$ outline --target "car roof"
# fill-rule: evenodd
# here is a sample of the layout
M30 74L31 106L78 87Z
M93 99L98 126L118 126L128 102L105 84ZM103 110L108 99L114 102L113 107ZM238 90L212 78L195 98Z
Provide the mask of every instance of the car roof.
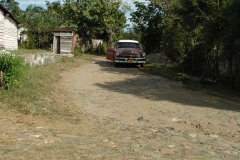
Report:
M121 43L122 42L124 42L137 43L140 43L138 41L134 40L121 40L117 41Z

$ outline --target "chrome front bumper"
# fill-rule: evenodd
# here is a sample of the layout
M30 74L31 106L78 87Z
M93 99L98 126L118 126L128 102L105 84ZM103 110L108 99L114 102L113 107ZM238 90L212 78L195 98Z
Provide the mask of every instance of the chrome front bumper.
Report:
M146 59L144 58L117 58L117 56L114 62L117 63L138 63L136 64L146 63Z

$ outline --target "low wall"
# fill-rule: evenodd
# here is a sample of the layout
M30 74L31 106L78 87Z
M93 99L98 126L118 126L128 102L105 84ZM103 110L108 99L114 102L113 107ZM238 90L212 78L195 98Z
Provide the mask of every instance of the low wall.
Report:
M56 62L57 61L63 57L64 56L73 57L73 54L64 55L62 54L32 54L28 55L25 55L23 56L27 64L28 63L31 67L44 65Z

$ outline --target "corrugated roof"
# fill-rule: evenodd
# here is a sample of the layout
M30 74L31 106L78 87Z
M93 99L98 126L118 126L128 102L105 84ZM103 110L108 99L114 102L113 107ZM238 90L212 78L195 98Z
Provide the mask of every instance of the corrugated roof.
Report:
M20 24L20 22L7 10L0 2L0 8L4 13L5 15L8 14L10 15L8 16L18 24Z
M60 27L53 30L54 31L70 31L74 32L74 30L69 27L65 26L60 26Z

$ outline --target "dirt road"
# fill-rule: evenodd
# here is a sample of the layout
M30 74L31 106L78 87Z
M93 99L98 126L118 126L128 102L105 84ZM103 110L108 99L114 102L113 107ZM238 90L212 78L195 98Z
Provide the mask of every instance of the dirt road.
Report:
M240 104L228 101L198 92L184 89L181 83L171 81L161 77L144 74L137 68L126 67L114 68L112 63L102 58L97 58L78 68L71 72L65 72L62 84L74 100L76 105L89 114L92 119L101 124L88 141L94 146L89 148L93 152L85 157L92 159L95 155L95 159L168 159L179 160L183 159L230 160L240 159Z
M149 75L140 71L139 68L129 67L123 67L115 68L113 64L101 57L90 59L92 58L81 59L84 63L80 66L71 70L62 70L62 79L56 83L56 90L49 91L46 99L42 99L59 107L59 111L46 117L26 115L12 111L6 112L0 109L0 159L36 160L34 159L55 160L132 160L236 160L240 159L240 104L218 98L199 92L184 89L181 83L171 81L161 77ZM43 109L48 112L48 107Z

